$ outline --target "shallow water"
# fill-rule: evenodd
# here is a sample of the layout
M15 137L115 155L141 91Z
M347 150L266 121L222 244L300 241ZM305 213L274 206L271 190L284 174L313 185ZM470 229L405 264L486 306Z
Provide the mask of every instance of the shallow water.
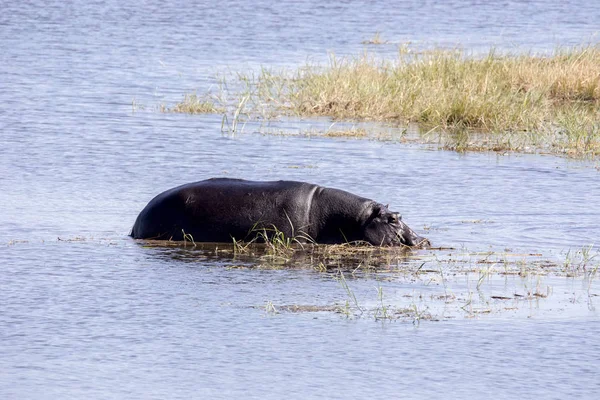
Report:
M557 45L579 44L595 37L600 11L592 2L510 2L501 6L467 2L412 2L399 7L390 3L230 2L172 5L152 1L131 3L109 2L4 2L0 14L0 209L0 262L0 398L173 398L390 397L427 398L454 397L597 397L600 392L596 377L600 351L598 303L600 292L592 269L598 264L594 248L587 268L565 278L566 262L600 238L600 197L598 164L537 155L456 154L426 146L364 140L260 135L250 124L241 135L221 135L221 117L160 114L157 106L178 101L185 92L210 89L215 75L267 66L297 66L308 60L324 61L329 50L339 55L358 54L378 30L389 43L367 49L383 56L394 57L399 43L411 41L418 47L462 45L477 52L494 45L505 50L549 51ZM413 228L444 250L420 251L382 272L360 269L352 274L352 264L344 274L350 295L337 271L319 272L312 267L276 269L262 259L240 261L229 256L211 256L196 249L146 246L126 237L138 213L154 195L172 186L213 176L303 180L343 189L389 204ZM488 250L498 258L512 256L511 273L503 276L501 260L490 275L478 262ZM533 260L556 263L548 274L511 274ZM338 311L286 312L294 304ZM433 272L413 273L422 264ZM380 318L384 309L395 318ZM463 265L445 260L467 259Z

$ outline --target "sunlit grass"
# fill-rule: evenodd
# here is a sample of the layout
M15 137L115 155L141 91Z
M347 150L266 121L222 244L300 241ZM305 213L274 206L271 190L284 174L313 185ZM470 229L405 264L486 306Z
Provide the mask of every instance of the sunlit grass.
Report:
M403 49L396 61L378 61L368 56L339 60L333 56L326 67L309 67L301 69L287 83L286 90L279 90L290 113L305 116L328 116L338 119L367 119L371 120L417 122L426 128L439 128L449 130L468 128L483 132L528 131L546 127L546 123L557 122L560 114L587 111L588 116L597 113L600 96L600 47L587 47L558 51L551 57L498 55L492 50L484 58L468 57L461 51L436 51L424 53L412 53Z
M218 113L222 112L222 108L216 105L213 101L205 99L200 98L195 94L186 94L181 102L177 103L174 107L170 108L164 106L160 108L164 112L182 113L197 114L209 114Z
M336 120L389 122L401 125L416 124L425 142L437 141L444 147L458 151L472 151L539 150L562 153L575 157L598 157L600 150L600 45L558 49L551 55L521 54L499 54L492 49L484 56L473 56L459 50L435 50L415 53L407 46L401 46L397 57L393 60L380 60L368 55L340 59L332 55L327 65L305 65L289 71L272 71L264 68L256 74L237 74L233 85L221 84L222 92L213 97L216 102L187 94L183 101L167 111L198 113L224 113L224 119L235 128L242 116L262 120L284 116L305 118L326 117ZM366 131L344 132L329 131L325 136L340 136L371 137ZM226 117L229 110L233 115Z

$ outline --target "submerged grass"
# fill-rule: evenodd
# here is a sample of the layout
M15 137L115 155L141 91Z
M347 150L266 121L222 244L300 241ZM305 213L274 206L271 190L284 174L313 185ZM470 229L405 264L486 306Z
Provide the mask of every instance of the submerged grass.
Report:
M292 71L269 71L264 69L256 76L237 75L245 96L251 96L245 109L260 118L284 115L304 117L328 117L338 120L363 120L418 124L426 139L438 138L444 146L460 151L473 150L521 150L529 146L576 156L595 157L600 154L600 45L556 49L552 55L518 54L500 54L492 49L484 56L473 56L459 50L438 50L417 53L402 45L396 60L380 60L368 55L342 59L332 56L327 65L307 65ZM183 112L199 100L191 95L173 109Z

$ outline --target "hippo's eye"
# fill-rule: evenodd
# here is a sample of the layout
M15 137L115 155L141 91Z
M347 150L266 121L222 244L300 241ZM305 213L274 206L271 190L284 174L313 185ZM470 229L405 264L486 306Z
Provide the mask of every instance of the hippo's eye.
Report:
M398 223L398 217L394 215L388 217L388 223Z

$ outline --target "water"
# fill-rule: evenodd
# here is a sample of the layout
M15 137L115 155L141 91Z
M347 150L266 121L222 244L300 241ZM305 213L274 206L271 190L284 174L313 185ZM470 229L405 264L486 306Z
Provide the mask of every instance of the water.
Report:
M266 136L258 134L220 135L221 117L161 114L158 105L171 104L188 92L209 90L215 83L214 75L266 66L289 67L326 59L328 50L340 55L358 54L378 30L389 44L367 47L383 57L394 57L399 43L410 41L420 47L461 45L476 52L495 46L504 50L549 51L557 45L579 44L596 39L600 9L590 1L510 2L500 5L465 2L357 3L221 1L217 3L105 2L3 2L0 14L0 227L0 398L281 398L448 397L493 397L596 398L600 392L595 373L600 352L597 283L589 277L494 275L481 278L481 271L471 272L435 261L449 256L441 251L420 251L405 264L447 271L445 282L436 271L416 277L396 272L346 274L346 280L365 313L283 312L284 305L343 306L350 298L334 271L323 273L310 269L239 268L237 261L196 250L142 246L126 237L139 211L156 193L183 183L214 176L303 180L344 189L380 201L401 212L406 222L438 246L453 247L462 258L488 251L564 263L567 254L597 242L600 235L600 195L597 164L536 155L455 154L423 146L361 140ZM396 311L413 307L419 312L393 321L375 321L380 287L386 304ZM132 102L146 107L133 113ZM266 312L270 303L282 312Z

